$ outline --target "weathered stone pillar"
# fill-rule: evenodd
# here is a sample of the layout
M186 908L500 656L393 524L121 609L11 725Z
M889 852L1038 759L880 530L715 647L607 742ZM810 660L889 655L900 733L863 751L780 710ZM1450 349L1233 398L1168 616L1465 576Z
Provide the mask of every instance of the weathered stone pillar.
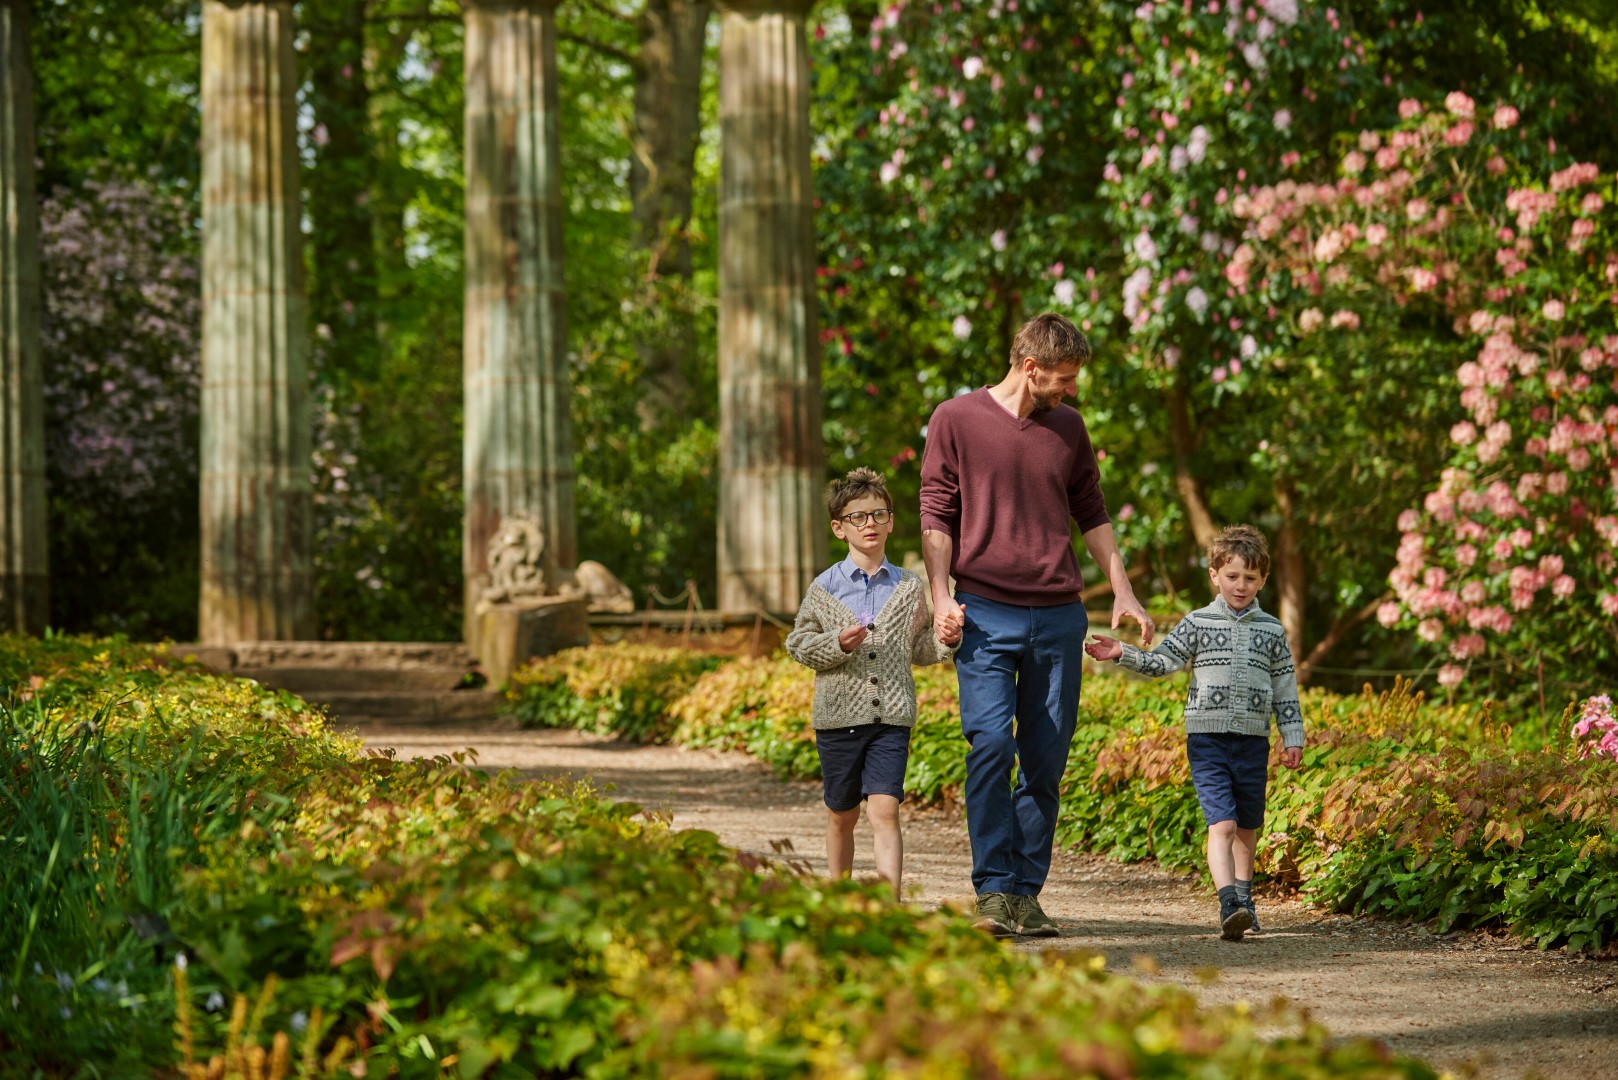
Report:
M200 640L211 643L313 637L310 513L310 437L307 410L307 310L300 240L299 160L295 126L297 85L292 0L204 0L202 62L203 162L203 295Z
M48 618L48 592L41 357L41 292L38 207L34 176L34 140L28 0L0 0L0 211L5 216L0 238L0 439L0 631L39 633Z
M468 0L465 18L465 148L464 463L465 509L463 552L467 643L475 646L475 605L489 578L488 545L509 515L526 514L539 521L544 539L542 558L546 582L577 566L573 452L566 340L555 11L557 0Z
M827 527L819 497L824 478L816 308L808 106L810 90L804 18L813 0L721 0L720 111L722 125L719 360L720 408L719 607L725 612L792 612L827 557Z

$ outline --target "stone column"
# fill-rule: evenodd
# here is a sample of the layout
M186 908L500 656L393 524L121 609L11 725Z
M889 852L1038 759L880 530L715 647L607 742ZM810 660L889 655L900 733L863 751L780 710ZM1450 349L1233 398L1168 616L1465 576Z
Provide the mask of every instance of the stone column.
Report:
M0 0L0 211L5 217L0 239L0 449L0 623L0 631L41 632L48 618L48 592L41 357L41 292L38 209L34 176L34 140L28 0Z
M824 474L808 109L810 87L804 20L813 0L721 0L720 113L722 123L719 365L720 405L719 608L727 612L794 612L811 580L827 561L827 525L820 497Z
M558 0L468 0L465 18L465 138L464 467L465 509L463 556L467 642L475 645L474 611L479 593L488 580L488 546L507 517L523 513L539 521L544 539L543 562L548 583L577 565L573 453L566 343L555 9Z
M202 60L203 348L201 437L201 590L199 639L209 643L313 637L310 511L310 437L307 407L307 308L300 238L299 160L296 133L294 30L291 0L204 0Z

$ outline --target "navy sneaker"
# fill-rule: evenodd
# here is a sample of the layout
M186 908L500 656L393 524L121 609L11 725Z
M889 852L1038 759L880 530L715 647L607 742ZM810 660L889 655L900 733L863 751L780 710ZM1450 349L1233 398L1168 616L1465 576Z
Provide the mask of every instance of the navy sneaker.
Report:
M1246 902L1245 907L1249 915L1251 924L1249 928L1250 933L1257 934L1263 932L1256 914L1256 907L1254 902L1251 898Z
M1238 902L1230 901L1221 904L1220 917L1222 939L1229 941L1241 941L1245 933L1252 925L1253 919L1247 907Z

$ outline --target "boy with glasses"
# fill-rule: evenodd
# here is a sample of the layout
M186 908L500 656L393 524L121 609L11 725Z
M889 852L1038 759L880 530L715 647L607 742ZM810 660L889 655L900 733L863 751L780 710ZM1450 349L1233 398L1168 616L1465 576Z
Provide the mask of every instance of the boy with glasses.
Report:
M911 730L916 720L916 693L910 666L940 663L950 660L961 633L937 635L920 577L886 560L885 543L893 528L893 502L879 473L858 467L826 489L826 503L834 536L848 543L849 557L820 574L809 588L785 645L792 658L816 671L812 717L827 809L827 859L831 876L851 875L854 849L853 833L863 799L872 825L877 872L900 898L903 850L899 820Z

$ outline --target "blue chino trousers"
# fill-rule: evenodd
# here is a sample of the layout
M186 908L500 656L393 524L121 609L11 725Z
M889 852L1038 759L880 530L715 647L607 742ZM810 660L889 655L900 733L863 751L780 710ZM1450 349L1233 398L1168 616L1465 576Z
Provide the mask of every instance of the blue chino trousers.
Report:
M965 607L965 628L956 659L963 735L969 743L966 765L965 802L973 862L974 892L1038 895L1048 875L1059 804L1059 788L1076 724L1082 674L1082 644L1089 626L1082 602L1046 607L1009 605L960 591L955 599Z

